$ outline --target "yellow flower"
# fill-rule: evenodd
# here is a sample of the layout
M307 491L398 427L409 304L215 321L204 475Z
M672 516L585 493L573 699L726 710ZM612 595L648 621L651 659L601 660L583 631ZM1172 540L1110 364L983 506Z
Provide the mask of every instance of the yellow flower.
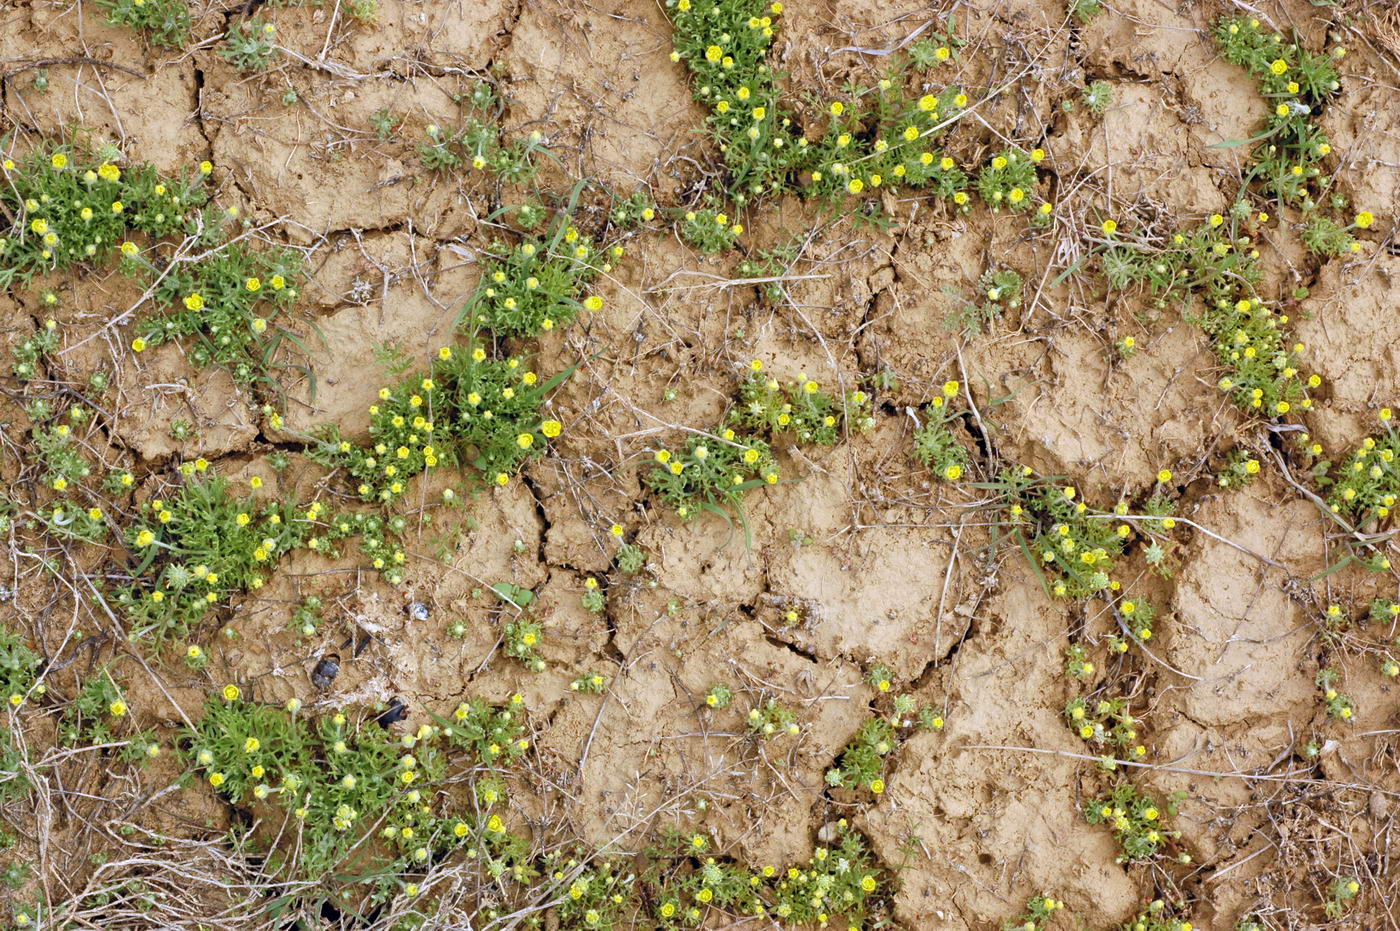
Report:
M261 288L261 282L259 278L255 277L250 277L245 280L245 289L250 292L258 292Z
M958 381L954 380L948 380L942 387L942 391L945 397L950 398L956 397L960 389L960 385Z
M533 434L527 433L522 433L517 436L516 441L517 445L523 449L528 449L533 445L534 439Z
M962 476L962 469L960 465L956 464L952 464L947 467L945 471L945 477L950 481L956 481Z
M874 794L882 794L885 788L884 779L876 778L869 783L870 791Z
M1116 231L1118 227L1116 221L1109 219L1103 222L1101 228L1105 235L1113 235Z
M192 293L184 298L183 302L187 309L193 311L197 311L203 308L205 304L203 297L197 293Z
M122 717L127 713L128 707L124 701L117 699L112 702L109 706L109 711L113 717Z
M60 170L64 169L68 163L68 157L63 152L55 152L52 156L50 161L53 168Z
M230 684L224 687L222 691L223 698L227 701L236 701L241 695L241 690L236 685Z
M926 94L919 99L918 106L921 111L928 112L934 111L937 107L938 101L937 97L931 94Z
M1356 215L1354 222L1357 227L1364 229L1371 227L1374 222L1374 215L1369 211L1362 211Z
M1270 65L1270 69L1271 73L1277 76L1283 75L1289 69L1285 61L1281 59L1275 59Z
M1157 473L1157 481L1161 483L1168 483L1172 478L1172 472L1168 469L1164 468Z
M705 55L706 59L712 63L717 62L723 57L723 49L716 45L711 45L706 48Z

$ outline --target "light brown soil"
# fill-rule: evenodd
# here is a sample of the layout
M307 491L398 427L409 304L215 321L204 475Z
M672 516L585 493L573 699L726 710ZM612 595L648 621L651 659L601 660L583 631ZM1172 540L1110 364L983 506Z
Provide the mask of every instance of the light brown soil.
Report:
M1132 210L1198 219L1233 202L1249 147L1212 147L1254 134L1265 107L1241 71L1219 60L1205 29L1224 4L1123 0L1083 29L1047 0L945 4L970 42L957 79L984 86L1022 75L954 146L972 164L1006 139L1044 148L1066 216L1044 236L985 212L956 216L921 198L890 199L898 223L885 233L818 216L793 201L750 218L753 244L812 229L812 242L785 307L760 301L752 288L728 286L734 257L705 258L668 234L640 236L602 288L606 309L538 342L541 371L580 365L550 404L568 432L525 476L410 537L407 581L396 589L344 558L293 558L225 620L236 639L199 631L213 662L198 674L175 662L131 667L133 703L168 737L220 682L241 681L259 699L300 698L315 710L403 698L415 723L465 697L524 693L538 728L538 752L570 830L599 845L644 822L709 832L723 852L755 865L807 858L824 823L848 816L899 876L894 919L904 929L994 929L1037 892L1063 899L1080 928L1116 928L1155 898L1188 899L1196 928L1225 931L1251 913L1279 928L1396 928L1394 693L1370 657L1319 639L1322 608L1396 593L1394 575L1321 574L1339 555L1319 509L1275 473L1243 490L1219 490L1212 477L1232 447L1269 450L1270 436L1223 400L1207 339L1176 313L1110 297L1088 279L1057 280L1096 217ZM92 5L0 3L0 61L82 55L139 70L51 64L47 94L13 76L0 107L7 129L54 134L73 124L169 171L211 158L220 202L307 252L311 272L297 322L316 375L285 370L286 429L272 430L257 399L220 372L193 370L175 345L133 359L112 320L139 297L119 277L57 280L73 378L105 364L122 398L108 456L148 471L202 454L233 479L259 474L278 495L305 500L325 487L325 473L298 459L279 475L267 458L300 432L330 421L359 436L383 375L375 350L388 343L418 362L447 341L493 228L490 179L427 173L414 152L426 124L451 122L477 75L501 82L510 132L543 131L567 175L684 206L717 164L659 6L645 0L382 2L377 25L358 28L310 6L263 7L290 56L253 78L234 70L211 48L161 55L102 23ZM970 387L989 445L1002 458L1070 478L1097 507L1147 490L1160 467L1176 472L1185 526L1162 578L1137 557L1124 577L1167 607L1149 653L1099 661L1129 684L1153 768L1134 775L1155 794L1185 793L1177 823L1191 866L1121 867L1109 831L1085 824L1079 806L1105 784L1062 714L1079 685L1062 674L1066 646L1116 631L1099 609L1049 599L1015 547L995 547L975 488L937 483L910 458L911 413L951 377ZM1355 42L1324 123L1344 161L1346 190L1381 217L1361 255L1317 264L1285 223L1265 257L1279 298L1306 284L1312 294L1289 310L1307 362L1327 386L1309 427L1335 461L1366 435L1377 407L1400 399L1400 262L1389 245L1400 180L1400 63L1381 37ZM644 493L637 468L685 427L715 423L751 357L782 378L804 371L833 386L889 369L899 382L879 395L874 430L828 450L781 448L785 482L750 495L746 529L710 516L683 526ZM927 2L792 1L776 52L793 85L817 92L882 66L884 57L836 49L892 47L928 17ZM218 836L230 814L201 790L160 793L177 774L172 762L143 771L107 801L63 814L13 852L42 864L45 888L59 896L99 848L63 849L78 820L130 819L188 839ZM948 723L903 745L879 800L827 792L823 776L870 710L865 671L880 662L895 670L896 688L942 708ZM538 593L547 671L532 676L498 654L504 614L482 591L504 579ZM1029 298L1020 309L965 341L944 322L993 262L1021 271ZM740 711L709 712L701 696L721 680L796 707L803 735L760 744L744 737ZM1261 5L1318 45L1328 29L1366 30L1335 8L1281 0ZM67 594L50 605L20 595L7 613L55 647L75 606ZM1313 679L1325 661L1337 663L1361 713L1347 728L1327 720ZM0 340L14 344L46 313L30 294L0 295ZM1334 875L1361 877L1363 894L1345 918L1326 924L1319 902ZM310 643L287 630L292 604L312 593L326 598L328 624ZM612 570L614 521L650 555L636 578ZM1061 106L1097 78L1114 84L1114 106L1101 118ZM579 607L585 577L610 576L607 616ZM614 677L605 697L576 696L567 683L591 669ZM307 671L329 653L344 666L329 692L313 689ZM375 138L370 116L387 105L403 118L392 139ZM86 843L130 850L130 836L105 831ZM174 417L198 426L191 442L169 438ZM446 478L415 485L412 500L434 500ZM1112 347L1127 334L1142 350L1126 361ZM211 9L198 27L212 36L223 17ZM142 815L126 805L157 794Z

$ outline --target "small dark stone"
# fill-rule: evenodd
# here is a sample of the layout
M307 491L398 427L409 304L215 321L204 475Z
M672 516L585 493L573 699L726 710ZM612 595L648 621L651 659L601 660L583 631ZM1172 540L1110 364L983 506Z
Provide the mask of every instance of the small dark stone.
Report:
M313 669L311 673L311 680L314 686L320 689L328 689L340 672L340 657L336 654L330 654L320 660Z
M382 727L387 727L403 720L407 717L408 709L405 703L395 696L386 710L376 717L375 721Z

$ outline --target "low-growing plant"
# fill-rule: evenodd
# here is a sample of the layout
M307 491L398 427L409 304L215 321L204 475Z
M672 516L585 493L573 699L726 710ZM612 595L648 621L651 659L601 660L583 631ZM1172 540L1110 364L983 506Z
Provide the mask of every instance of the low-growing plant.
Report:
M187 41L192 24L187 0L98 0L98 7L106 13L106 21L109 25L122 26L142 32L152 45L168 48L178 48Z
M1139 743L1138 722L1129 712L1127 700L1121 698L1090 700L1075 697L1065 707L1065 718L1068 725L1081 739L1099 749L1112 747L1131 759L1138 759L1146 755L1146 747ZM1111 755L1105 754L1105 759L1112 760ZM1106 765L1105 769L1113 769L1113 765Z
M988 269L978 281L976 298L966 302L960 311L949 315L948 324L967 333L979 333L1003 315L1006 310L1019 308L1021 301L1022 277L1010 268Z
M1056 916L1064 907L1064 902L1043 894L1028 899L1021 915L1002 924L1002 931L1046 931Z
M795 714L792 710L781 705L773 698L749 710L746 720L750 732L759 737L766 738L783 735L794 736L800 733L800 727L797 723Z
M734 247L744 230L743 223L732 222L730 215L721 208L710 204L701 207L684 211L680 217L679 229L682 240L705 253L716 253L726 251Z
M1152 797L1141 792L1129 782L1124 781L1117 784L1107 795L1085 802L1084 817L1091 824L1108 824L1113 831L1122 849L1118 862L1132 862L1155 859L1166 845L1180 836L1180 832L1166 829L1161 821L1164 811ZM1176 803L1172 799L1165 807L1165 815L1176 814Z
M526 617L521 617L508 622L504 629L504 650L507 655L515 659L532 672L542 672L546 664L537 649L541 642L542 630L538 623Z
M276 36L276 26L272 23L265 23L256 17L230 25L226 34L224 46L221 51L222 56L235 68L241 71L261 71L267 67L277 51Z
M527 238L516 247L498 247L498 254L483 263L481 283L461 312L460 323L472 330L488 329L502 336L533 336L570 323L581 309L597 312L603 308L602 297L582 294L599 270L611 271L611 262L622 256L621 246L600 251L590 239L568 223L559 223L542 238Z
M959 442L950 425L964 415L965 411L954 408L952 403L959 395L962 386L955 380L949 380L942 386L940 395L934 397L925 409L925 422L914 430L913 457L944 481L955 482L962 478L970 460L968 452Z
M4 626L0 624L0 691L11 708L18 708L33 697L44 694L45 688L39 680L39 672L44 660L23 639Z
M387 504L403 496L412 478L428 469L454 465L469 466L479 472L481 483L503 485L529 460L540 455L562 431L562 423L542 415L544 401L563 376L543 382L517 358L489 359L484 348L459 349L443 346L427 373L415 373L393 387L381 387L378 402L370 406L370 444L360 446L343 438L335 424L320 427L308 456L325 466L344 469L361 499Z
M1142 912L1135 918L1121 927L1121 931L1193 931L1194 926L1190 921L1172 916L1169 912L1164 901L1157 898Z
M1360 893L1360 882L1353 876L1343 876L1336 879L1328 888L1328 899L1324 906L1324 913L1329 918L1339 918L1348 910L1351 901Z
M1335 687L1340 676L1335 668L1325 667L1317 674L1316 683L1322 691L1325 707L1330 718L1347 722L1351 722L1355 718L1356 707L1351 698L1340 693Z

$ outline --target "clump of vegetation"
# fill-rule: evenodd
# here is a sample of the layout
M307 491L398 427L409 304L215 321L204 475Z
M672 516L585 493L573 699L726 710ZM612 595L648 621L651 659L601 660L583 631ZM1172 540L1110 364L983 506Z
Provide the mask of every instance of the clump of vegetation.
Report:
M139 323L130 349L138 353L167 341L194 339L187 356L199 367L221 365L243 384L264 380L280 338L272 320L295 302L301 266L299 256L291 250L254 250L243 241L230 239L228 228L238 211L209 208L203 183L214 167L206 161L184 178L162 176L149 165L118 166L115 151L95 154L75 143L29 154L22 164L4 159L0 203L15 220L7 235L0 236L0 289L29 283L36 274L65 270L78 263L104 264L117 254L121 272L135 280L164 311ZM32 341L26 357L47 351L42 341ZM21 358L22 371L32 371L35 358Z
M611 271L611 262L623 254L620 245L602 252L574 226L560 222L544 238L527 238L515 247L498 247L498 254L482 264L482 282L461 312L461 323L472 329L488 329L502 336L533 336L570 324L580 310L601 311L603 298L582 294L599 270Z
M1084 808L1084 817L1091 824L1106 824L1111 827L1122 849L1118 862L1133 862L1153 859L1159 856L1165 846L1180 836L1180 832L1166 829L1162 823L1163 810L1153 798L1138 791L1131 783L1121 782L1106 795L1086 802ZM1169 801L1165 808L1165 814L1173 816L1176 812L1175 801Z
M863 432L873 425L870 396L863 390L851 389L838 399L824 391L820 384L803 373L786 385L762 374L763 364L756 359L750 366L750 376L740 385L739 396L714 434L692 434L682 450L659 449L655 454L656 465L644 477L645 483L671 505L682 519L691 519L703 512L742 514L743 495L753 488L777 483L780 474L771 449L779 437L790 436L801 444L832 445L848 431Z
M1310 51L1296 37L1290 42L1280 33L1264 29L1256 17L1229 17L1218 20L1213 33L1224 59L1247 70L1257 81L1260 93L1271 106L1264 131L1253 151L1254 166L1247 180L1278 204L1299 207L1304 213L1303 243L1318 255L1333 256L1360 249L1350 230L1368 228L1373 218L1369 212L1359 213L1351 224L1345 226L1319 212L1326 208L1343 209L1347 199L1332 191L1334 173L1323 165L1332 148L1317 119L1322 109L1341 87L1336 63L1346 54L1340 46L1324 54Z
M791 433L800 444L834 445L841 438L843 428L859 434L868 430L874 423L870 415L871 399L864 390L850 389L838 400L824 390L818 382L801 373L792 381L784 384L755 370L740 386L739 398L724 422L747 436L771 436Z
M1306 391L1321 384L1320 377L1300 375L1301 343L1291 343L1284 326L1288 321L1257 294L1262 274L1253 240L1236 226L1247 209L1225 216L1218 213L1193 231L1173 233L1167 246L1154 246L1146 238L1121 232L1115 220L1103 223L1106 240L1099 250L1099 260L1109 286L1115 289L1142 288L1154 297L1158 305L1179 304L1212 341L1218 362L1226 372L1217 383L1245 412L1275 417L1288 413L1294 406L1307 411L1313 404Z
M949 380L942 385L941 394L933 398L924 412L926 419L914 432L913 457L944 481L955 482L962 478L969 462L969 453L958 441L950 425L967 412L953 408L952 402L959 396L961 385L955 380Z
M1261 463L1249 450L1236 448L1228 454L1225 465L1216 477L1217 484L1224 488L1234 488L1243 487L1253 482L1260 473Z
M850 789L864 788L876 796L884 792L886 763L897 748L916 729L942 729L943 720L932 707L920 707L911 695L897 695L890 699L885 713L865 721L847 743L835 765L825 773L825 780L829 786ZM889 678L878 678L876 682L885 684L882 694L889 689Z
M188 39L191 26L191 18L187 0L98 0L98 7L106 13L108 25L122 26L142 32L151 44L159 47L176 48L183 46Z
M689 244L702 252L712 254L733 249L744 230L743 223L735 222L723 208L708 203L703 206L684 211L680 218L679 230L682 238Z
M1083 698L1074 698L1066 706L1064 714L1067 724L1081 739L1097 748L1113 747L1130 758L1137 759L1146 755L1146 747L1139 743L1138 722L1129 712L1127 700L1120 698L1089 701Z
M1122 926L1121 931L1193 931L1193 925L1190 921L1172 916L1163 900L1157 899L1150 903L1147 909L1142 912L1133 920Z
M127 540L134 562L129 583L116 587L111 601L122 608L131 625L126 634L132 640L177 638L186 636L206 613L235 594L260 588L272 566L283 556L297 547L329 553L335 542L364 528L364 516L337 518L315 502L305 509L291 502L259 501L255 496L234 496L226 479L212 473L197 475L176 489L169 498L154 498L140 506L135 524L127 530Z
M1348 722L1353 721L1357 709L1351 698L1340 693L1335 686L1340 676L1336 669L1328 667L1322 669L1318 674L1316 680L1318 686L1322 691L1324 703L1328 716L1333 719Z
M266 23L255 17L230 25L221 54L233 67L241 71L261 71L267 68L278 49L276 42L276 26L272 23Z
M1045 931L1064 907L1064 903L1047 895L1037 895L1027 900L1026 905L1020 917L1003 922L1002 931Z
M490 359L483 348L459 349L443 346L427 371L412 374L394 386L380 388L378 402L370 407L370 443L361 446L344 439L334 423L319 429L309 457L329 467L344 469L362 500L389 503L403 496L412 477L439 466L469 466L479 472L483 484L504 485L527 461L543 453L549 441L561 435L564 426L541 412L546 398L563 377L542 381L517 358Z
M4 183L0 185L0 201L13 224L0 239L0 290L28 284L36 274L65 270L81 262L105 263L119 250L124 257L138 253L140 248L128 238L137 233L156 239L189 232L207 198L202 183L206 173L200 171L184 179L165 178L149 165L118 166L114 150L95 154L75 143L30 152L20 163L7 156L0 163Z
M4 696L9 707L18 708L35 696L44 694L45 686L39 681L38 674L43 663L42 659L24 640L4 626L0 624L0 695Z
M1020 307L1023 282L1021 276L1010 268L993 268L984 273L977 283L977 296L972 300L968 301L961 311L950 316L949 324L968 333L978 333L1003 315L1006 310Z
M505 110L503 102L492 86L485 82L479 82L465 99L470 109L457 129L446 129L436 124L429 124L425 130L427 138L417 149L422 166L431 171L450 171L465 165L476 171L488 171L507 183L524 183L534 178L539 168L538 155L545 151L543 134L534 130L524 138L508 145L502 142L498 121Z
M673 61L684 61L693 76L694 95L709 111L705 126L725 158L727 199L744 210L754 199L794 190L835 207L853 196L873 198L886 189L921 188L966 210L969 202L967 174L938 146L942 137L970 104L968 93L953 85L931 92L911 89L910 74L897 67L870 87L850 87L823 105L821 132L802 132L797 116L783 98L777 75L766 63L784 4L765 0L666 0L673 25ZM941 34L910 44L909 59L918 68L934 67L956 59L959 42L951 19ZM1018 164L1002 198L1018 189L1014 202L999 199L995 206L1013 203L1020 210L1036 205L1035 175ZM697 230L715 249L727 247L696 211Z

